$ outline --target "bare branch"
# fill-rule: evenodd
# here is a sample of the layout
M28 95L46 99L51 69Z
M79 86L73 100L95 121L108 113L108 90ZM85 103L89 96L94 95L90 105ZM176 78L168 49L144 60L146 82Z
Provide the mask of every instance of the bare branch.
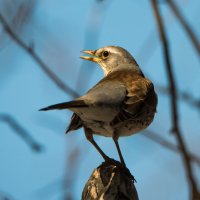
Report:
M181 151L179 147L166 140L166 139L161 136L161 135L149 130L145 130L143 135L143 136L160 145L165 148L166 148L176 153L180 153ZM200 167L200 158L194 154L193 153L189 153L189 157L190 156L192 161L197 163Z
M0 12L0 22L1 22L3 27L6 32L13 40L14 41L23 49L27 52L38 65L57 86L66 93L72 96L73 97L78 97L79 95L79 94L67 85L63 83L63 81L52 71L50 69L42 60L35 52L34 49L23 42L13 31L9 25L6 21L2 14Z
M28 145L33 151L37 152L41 152L43 148L39 143L35 141L26 129L20 124L10 115L2 113L0 113L0 120L6 123L12 128L14 132L18 134Z
M200 55L200 44L192 29L189 25L181 12L173 0L168 0L166 1L179 21L188 35L190 39L198 54Z
M151 0L152 4L157 23L160 36L162 42L164 57L166 65L166 69L169 83L170 87L171 99L171 111L172 117L171 115L172 123L172 130L175 136L180 149L182 154L182 157L186 171L187 177L190 184L191 197L193 200L198 199L200 198L200 194L197 187L196 181L193 174L192 169L191 159L188 153L188 151L179 126L179 119L177 105L177 93L175 81L173 74L169 51L168 46L167 36L166 36L164 27L162 19L160 15L160 11L157 2L157 0Z

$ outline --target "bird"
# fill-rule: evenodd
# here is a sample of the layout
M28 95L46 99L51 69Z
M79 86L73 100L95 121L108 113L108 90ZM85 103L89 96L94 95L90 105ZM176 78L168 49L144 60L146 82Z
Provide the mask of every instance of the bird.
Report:
M158 101L157 95L155 91L153 83L148 79L147 79L134 58L126 49L118 46L107 46L94 50L85 50L81 51L88 56L80 56L80 58L97 63L102 69L105 76L93 87L85 94L71 101L53 105L40 109L40 111L45 111L57 109L68 109L73 112L70 123L65 133L83 128L87 139L96 149L101 155L105 161L113 160L105 154L95 141L93 135L99 135L112 138L117 149L121 164L126 166L118 141L119 137L132 135L146 129L152 122L154 118Z

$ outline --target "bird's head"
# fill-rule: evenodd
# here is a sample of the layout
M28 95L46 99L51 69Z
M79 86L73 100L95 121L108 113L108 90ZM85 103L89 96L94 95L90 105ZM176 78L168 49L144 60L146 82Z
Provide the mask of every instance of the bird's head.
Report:
M125 66L129 66L129 67L134 69L139 72L141 72L138 65L135 60L130 53L123 48L122 47L114 46L108 46L95 50L85 50L81 52L85 53L90 55L92 56L81 56L81 58L87 60L92 61L98 63L103 70L105 74L106 75L116 69L119 69Z

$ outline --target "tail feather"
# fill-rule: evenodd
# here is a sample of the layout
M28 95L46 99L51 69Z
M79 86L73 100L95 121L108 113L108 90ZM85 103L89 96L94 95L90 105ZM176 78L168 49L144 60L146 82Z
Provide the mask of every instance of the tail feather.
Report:
M87 106L83 100L76 100L74 101L66 102L53 105L51 105L47 107L41 109L38 111L45 111L57 109L66 109L70 108L83 107L87 107Z

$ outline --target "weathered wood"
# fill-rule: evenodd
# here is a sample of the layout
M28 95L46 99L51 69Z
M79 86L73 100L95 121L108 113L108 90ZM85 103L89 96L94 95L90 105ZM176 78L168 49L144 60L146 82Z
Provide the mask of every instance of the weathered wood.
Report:
M114 161L110 162L105 162L95 169L86 184L82 193L82 200L139 200L136 189L134 185L134 179L129 170L121 165L122 164L117 161L112 160Z

